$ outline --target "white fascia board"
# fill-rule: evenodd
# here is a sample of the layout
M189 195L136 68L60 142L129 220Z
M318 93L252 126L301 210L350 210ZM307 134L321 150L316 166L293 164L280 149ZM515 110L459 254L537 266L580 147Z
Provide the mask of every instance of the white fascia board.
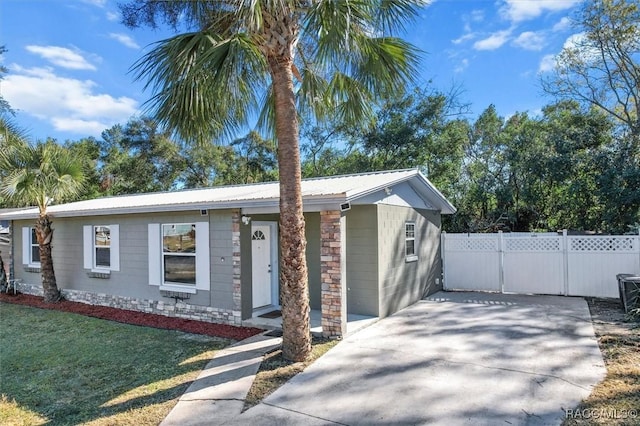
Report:
M340 210L340 205L346 202L346 198L335 198L329 199L323 198L325 199L311 199L313 200L305 199L303 202L303 212L316 212L336 210ZM279 204L275 205L265 206L259 206L253 205L245 207L242 207L242 214L279 214Z
M454 214L457 210L447 199L427 178L420 174L418 176L422 189L416 186L416 182L410 181L408 182L418 194L424 194L429 204L436 205L442 214Z
M215 202L210 202L183 204L149 205L147 206L93 209L89 210L56 211L53 208L49 215L54 218L99 216L169 212L197 211L203 209L214 210L235 209L240 208L244 211L250 211L254 214L265 213L279 213L279 199L273 197L273 199ZM304 197L303 202L304 211L339 210L340 204L345 202L345 197L337 197L315 196L313 197ZM11 220L36 219L39 214L37 210L33 211L29 211L9 213L0 216L0 218Z
M378 185L369 189L365 191L358 191L346 194L346 201L350 202L366 196L370 194L374 193L378 191L382 191L388 187L392 187L398 184L403 182L408 181L415 177L415 174L409 176L405 176L392 180L388 181L383 184ZM415 169L416 174L419 172Z
M36 208L35 210L30 209L25 211L17 212L19 211L13 212L0 214L0 220L12 220L33 219L37 219L39 216L39 212Z

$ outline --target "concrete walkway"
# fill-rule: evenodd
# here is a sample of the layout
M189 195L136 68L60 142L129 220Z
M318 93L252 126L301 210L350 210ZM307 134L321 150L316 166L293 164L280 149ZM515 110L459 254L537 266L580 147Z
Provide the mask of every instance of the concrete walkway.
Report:
M264 333L241 341L233 345L218 351L199 376L190 386L173 409L161 424L161 426L219 425L234 419L239 416L244 405L244 400L252 384L263 358L264 354L280 346L282 339L278 337L268 337Z
M439 293L348 337L313 364L259 404L240 415L223 423L230 425L413 425L418 424L441 425L558 425L564 418L566 409L575 407L605 375L605 368L594 334L586 301L580 298L469 293ZM217 424L217 418L201 417L200 422L183 424Z

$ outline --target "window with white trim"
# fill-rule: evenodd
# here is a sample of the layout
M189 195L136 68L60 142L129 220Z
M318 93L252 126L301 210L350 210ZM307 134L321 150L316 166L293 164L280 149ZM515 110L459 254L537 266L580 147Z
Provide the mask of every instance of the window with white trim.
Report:
M111 265L110 260L111 246L110 226L93 226L93 246L94 268L102 268L109 269Z
M29 264L40 264L40 251L35 228L29 228L30 232L30 242L29 240L30 249Z
M196 225L195 224L162 224L162 255L163 283L168 284L179 284L196 285L196 255L197 251L196 236Z
M34 268L38 268L41 266L40 259L40 253L35 228L31 227L22 227L22 262L24 266Z
M93 272L103 273L107 273L120 270L119 249L119 224L100 225L87 225L83 226L83 246L84 268Z
M405 222L405 257L406 261L413 261L417 260L416 233L416 227L415 222Z
M177 291L191 293L195 293L199 290L210 290L211 284L210 269L209 222L190 222L168 224L152 223L148 224L148 268L149 285L159 286L161 290Z

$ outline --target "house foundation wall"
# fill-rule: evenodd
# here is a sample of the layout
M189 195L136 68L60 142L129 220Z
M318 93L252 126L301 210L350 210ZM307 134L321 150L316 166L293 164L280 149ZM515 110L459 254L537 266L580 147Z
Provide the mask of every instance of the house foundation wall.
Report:
M159 300L143 299L82 291L70 289L61 289L62 294L66 300L93 305L103 306L146 313L161 315L169 317L223 324L241 326L241 312L239 311L194 305L182 302L173 303ZM17 286L18 291L27 294L43 296L43 287L22 283Z

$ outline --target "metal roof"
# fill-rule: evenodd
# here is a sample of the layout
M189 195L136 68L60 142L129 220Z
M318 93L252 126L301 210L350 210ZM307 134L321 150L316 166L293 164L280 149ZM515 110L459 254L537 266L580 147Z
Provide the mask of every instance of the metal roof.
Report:
M49 206L48 212L51 216L60 217L88 216L166 211L179 211L199 209L219 209L253 207L277 207L279 202L279 182L268 182L264 183L223 186L207 188L108 197ZM429 203L445 214L455 213L455 207L416 169L405 169L307 179L302 179L302 193L304 206L335 204L337 208L340 203L351 202L374 192L402 182L410 182L417 193L426 198ZM0 219L25 219L37 217L39 211L35 208L31 208L0 214Z

